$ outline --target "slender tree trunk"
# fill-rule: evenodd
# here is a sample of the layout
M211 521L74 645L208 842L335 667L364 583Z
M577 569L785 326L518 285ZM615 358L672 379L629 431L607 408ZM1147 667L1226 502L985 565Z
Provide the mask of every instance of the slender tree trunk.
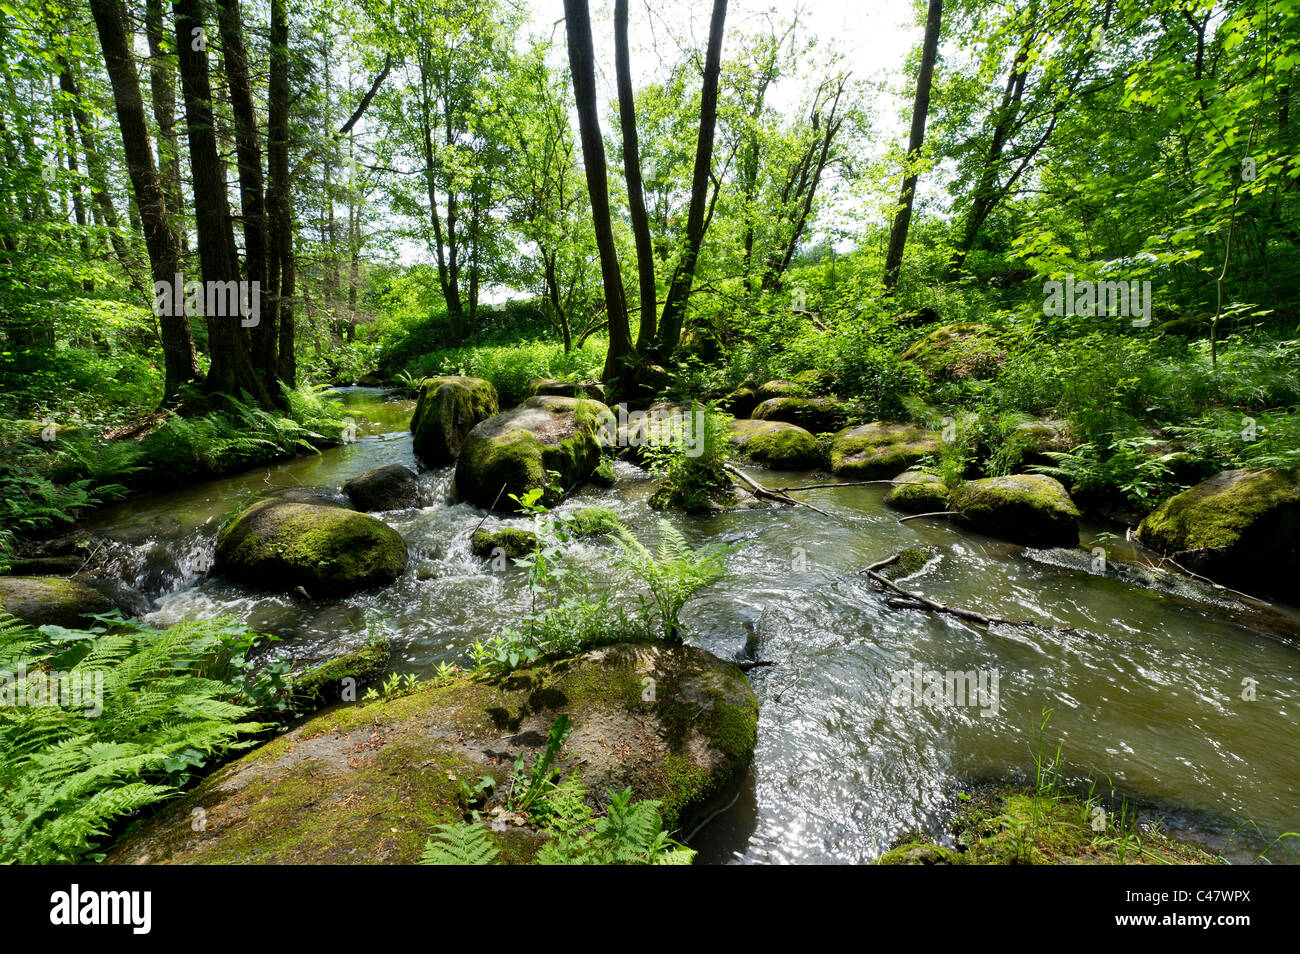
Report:
M267 190L268 248L268 325L276 334L274 358L277 376L285 386L295 387L294 336L292 302L294 283L293 239L290 200L288 141L289 86L288 77L288 29L287 0L271 0L270 45L267 136L268 184Z
M217 283L240 282L240 269L222 162L219 156L201 0L173 0L179 67L183 90L201 268L208 289L220 287ZM243 393L265 408L273 404L263 381L251 362L247 333L241 325L241 314L206 315L211 363L207 384L210 393L222 393L238 399Z
M234 122L245 250L245 267L248 281L255 284L258 301L258 322L249 329L251 360L274 401L283 407L285 402L277 386L277 330L267 318L268 282L268 236L261 149L246 49L243 39L239 0L219 0L218 16L224 54L228 88Z
M628 0L615 0L615 40L618 101L622 136L624 172L628 194L631 223L635 242L639 289L640 324L636 344L638 353L645 354L655 350L658 312L654 251L644 198L634 97L631 75L628 36Z
M145 15L145 28L150 51L150 83L153 112L159 135L159 169L168 210L179 239L182 257L188 253L188 230L185 222L183 193L181 187L180 149L176 129L175 67L170 53L166 50L162 0L146 0Z
M90 0L113 91L119 127L121 131L129 176L140 214L154 282L170 289L179 270L179 243L172 229L164 194L150 147L144 108L126 25L126 10L121 0ZM182 384L201 378L189 320L182 309L170 309L176 313L159 315L165 370L164 401L174 400Z
M714 0L711 17L702 88L700 121L686 233L686 245L670 285L660 324L660 342L658 353L659 360L667 360L676 348L682 329L686 307L690 294L705 226L705 217L715 132L722 42L728 0Z
M609 343L603 377L606 382L620 382L625 388L631 384L634 353L630 336L625 297L612 227L607 186L607 166L597 109L593 42L587 0L564 0L568 50L577 108L585 171L591 203L594 229L600 261L608 321Z
M885 264L884 285L888 289L896 286L908 234L918 176L915 168L923 143L929 103L932 77L941 25L943 0L930 0L928 8L921 60L917 81L906 162L907 166L903 181L898 210L893 221Z

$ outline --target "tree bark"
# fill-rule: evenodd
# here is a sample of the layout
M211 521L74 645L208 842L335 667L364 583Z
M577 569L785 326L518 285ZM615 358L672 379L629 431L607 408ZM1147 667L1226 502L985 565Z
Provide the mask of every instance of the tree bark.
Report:
M609 330L609 343L603 374L604 381L618 383L625 388L631 385L634 355L630 334L625 296L612 228L607 183L607 166L597 109L594 64L594 48L587 0L564 0L569 58L575 95L586 178L590 196L595 236L600 260Z
M180 149L176 129L176 101L174 68L170 55L164 48L163 0L146 0L145 17L145 29L150 51L150 83L153 112L159 133L159 170L168 210L178 237L182 256L188 252L188 236L184 214L184 203L181 181Z
M635 242L639 289L640 322L636 344L637 353L645 354L655 349L658 314L657 292L653 244L645 205L634 97L631 75L628 36L628 0L615 0L615 50L618 102L622 137L624 174L628 193L631 224Z
M903 181L898 210L893 221L886 258L884 284L885 288L894 288L897 282L907 238L918 176L915 169L923 143L929 103L933 71L941 25L943 0L930 0L928 8L921 60L917 81L906 162L907 166Z
M268 162L267 214L268 218L268 308L271 324L278 332L276 362L277 378L290 389L296 385L295 331L292 302L295 289L296 268L293 252L293 235L290 190L288 127L289 102L288 59L288 23L287 0L271 0L270 40L271 48L269 65L267 142Z
M172 229L164 194L151 151L143 103L126 25L126 11L122 0L90 0L113 91L118 123L121 130L128 171L140 216L155 283L164 281L169 289L179 270L179 243ZM159 316L165 369L164 401L173 401L182 385L201 377L189 320L182 309L171 309L182 313Z

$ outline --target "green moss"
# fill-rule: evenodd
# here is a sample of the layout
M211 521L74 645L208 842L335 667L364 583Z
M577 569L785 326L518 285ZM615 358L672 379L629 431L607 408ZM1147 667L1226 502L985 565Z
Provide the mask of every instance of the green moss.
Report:
M803 428L784 422L737 419L731 422L731 442L741 455L765 466L780 469L805 469L819 466L823 460L821 449L813 435Z
M838 475L864 480L887 479L914 466L924 458L938 453L940 448L939 436L915 425L885 422L875 422L841 430L833 437L830 453L831 469Z
M368 515L334 507L289 503L272 499L255 503L224 528L218 537L217 560L219 570L232 578L268 588L290 590L302 585L313 597L339 595L368 586L391 582L402 573L409 557L401 535L385 523Z
M387 667L391 645L385 640L376 640L352 652L306 671L293 680L292 690L295 706L303 711L338 701L345 680L353 680L352 686L359 688L377 680Z
M506 527L493 531L479 529L471 536L471 550L475 555L486 559L495 556L498 547L509 558L517 560L526 556L534 550L537 538L533 532L515 528Z
M457 495L479 506L509 511L515 507L509 496L521 496L534 489L544 490L544 502L550 505L591 475L601 460L602 449L599 438L603 424L613 419L607 406L592 400L558 397L533 397L514 409L484 420L468 434L457 461L455 484ZM547 480L551 470L559 474L557 485Z
M38 576L0 576L0 610L33 626L52 624L71 628L94 621L89 619L90 615L108 613L116 608L112 601L84 584L70 578Z
M588 506L578 510L568 518L568 524L573 535L581 537L592 537L616 532L623 527L622 521L610 508L603 506Z
M444 376L424 379L410 425L415 453L429 466L439 466L451 463L455 458L466 436L475 425L498 412L498 398L495 390L489 381L465 376Z
M886 504L909 513L928 513L944 511L947 507L948 488L938 476L924 471L910 470L893 479L904 482L895 484L886 494L884 500Z
M994 376L1007 356L1008 344L1003 334L984 323L963 322L937 328L907 348L902 355L903 359L914 363L934 380L961 380L967 378L986 378Z
M1048 476L1023 474L969 481L952 490L949 497L949 508L961 512L968 522L977 529L1022 544L1036 546L1075 546L1078 542L1078 510L1061 484Z
M922 838L908 837L876 860L878 864L963 864L986 865L1035 864L1214 864L1218 860L1197 848L1176 842L1162 833L1129 828L1119 831L1111 813L1098 817L1094 804L1063 792L1041 793L1027 787L1006 785L974 791L957 809L947 827L955 845L949 848ZM1102 831L1094 831L1092 825L1097 817L1109 818Z
M803 398L785 397L766 400L757 405L752 413L753 419L779 421L795 424L814 432L831 431L842 424L844 415L842 406L837 400L826 397Z

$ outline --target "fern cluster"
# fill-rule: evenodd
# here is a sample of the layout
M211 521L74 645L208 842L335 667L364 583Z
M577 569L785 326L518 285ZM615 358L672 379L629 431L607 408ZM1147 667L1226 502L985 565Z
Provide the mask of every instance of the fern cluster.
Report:
M0 614L0 857L0 862L38 864L75 862L91 855L114 823L169 796L212 760L229 751L250 745L249 736L268 727L247 719L251 711L246 694L229 679L232 657L247 635L227 620L184 622L162 631L105 617L107 625L76 631L49 626L37 631ZM33 684L56 676L97 690L94 708L55 704L21 705Z
M620 529L616 537L622 550L619 560L620 566L644 583L649 593L651 605L644 607L665 641L676 642L681 640L679 614L686 602L700 590L724 576L726 557L737 548L719 543L692 548L681 532L669 521L661 519L659 543L653 552L625 529Z
M631 788L609 793L610 802L603 814L597 815L588 804L587 791L578 775L571 775L544 797L546 823L541 832L548 837L532 863L540 865L607 865L692 864L696 852L675 842L664 831L659 802L652 800L634 801ZM420 857L423 865L485 865L498 863L501 852L488 828L476 821L438 825Z

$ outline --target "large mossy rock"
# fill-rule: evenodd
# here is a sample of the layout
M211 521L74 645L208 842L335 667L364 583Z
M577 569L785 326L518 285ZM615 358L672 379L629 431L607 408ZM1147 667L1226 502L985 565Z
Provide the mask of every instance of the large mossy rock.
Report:
M944 511L947 507L948 488L937 475L922 470L909 470L894 478L895 483L883 498L886 504L902 511L912 513L932 513Z
M369 586L391 583L403 572L409 558L406 545L398 532L373 516L335 507L277 501L272 499L258 502L237 516L219 534L216 552L216 569L230 578L256 586L288 592L302 586L311 597L339 596Z
M468 433L457 461L454 489L458 497L480 507L511 511L517 506L509 497L542 488L548 504L589 477L600 464L603 440L616 434L616 420L608 407L597 401L567 397L539 396L479 423ZM560 490L552 487L547 471L557 471Z
M1141 522L1137 532L1141 543L1168 556L1183 567L1215 580L1241 589L1272 593L1294 599L1300 572L1300 468L1271 468L1225 471L1167 500Z
M811 432L825 432L834 430L843 424L844 416L843 408L839 401L828 397L801 398L797 397L784 397L765 400L756 406L751 415L753 419L777 421L795 424Z
M943 326L934 330L909 346L902 354L902 358L915 364L932 380L939 381L989 378L995 376L1007 357L1008 345L1003 334L990 326L982 323L963 322Z
M444 466L454 461L467 435L474 426L498 413L498 396L492 384L482 379L463 376L444 376L425 379L422 383L410 426L415 454L429 467Z
M822 452L815 437L802 427L784 422L748 419L736 419L731 422L729 439L732 446L739 455L761 465L780 470L797 470L817 467L822 465Z
M409 693L330 709L213 773L193 790L126 834L108 856L109 863L414 863L435 825L463 819L462 783L473 786L484 774L496 778L502 791L517 756L532 764L557 716L568 713L573 728L557 765L565 774L578 770L593 796L603 802L608 791L631 787L635 797L661 800L666 827L685 833L731 796L751 760L756 738L757 700L741 671L697 648L625 643L521 669L505 677L462 677L425 683ZM539 836L525 828L493 833L508 861L526 861L538 848ZM200 832L193 823L197 816L205 821Z
M972 528L1016 543L1040 547L1073 547L1078 545L1078 511L1066 490L1059 482L1045 475L1013 475L968 481L952 491L949 497L950 508L963 514Z
M402 464L390 464L374 468L346 482L343 488L358 510L369 512L398 510L415 507L418 501L417 475Z
M914 466L924 458L938 453L940 448L939 435L913 424L875 422L843 429L835 434L830 451L831 467L835 474L864 480L887 479Z
M54 625L70 628L96 624L91 615L112 612L117 608L113 602L95 590L78 581L66 578L34 576L0 576L0 613L8 614L31 626Z
M594 381L578 382L571 382L558 379L534 378L528 384L527 391L529 397L540 396L583 397L590 398L603 402L607 400L606 390L603 384Z

